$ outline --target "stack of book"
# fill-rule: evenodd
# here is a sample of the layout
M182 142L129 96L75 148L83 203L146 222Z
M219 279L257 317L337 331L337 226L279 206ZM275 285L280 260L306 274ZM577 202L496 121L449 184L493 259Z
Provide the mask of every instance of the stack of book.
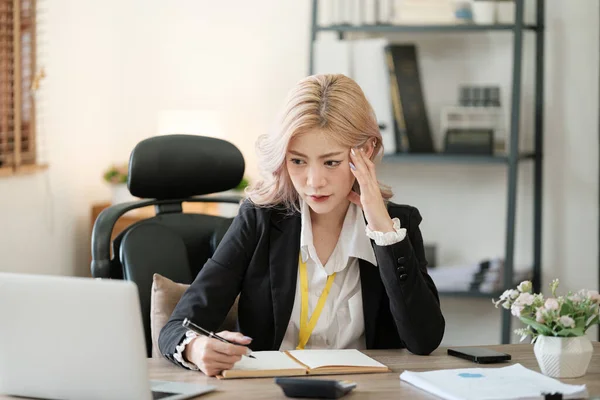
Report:
M418 24L454 24L458 21L455 16L455 6L453 0L395 0L394 5L392 23L397 25Z

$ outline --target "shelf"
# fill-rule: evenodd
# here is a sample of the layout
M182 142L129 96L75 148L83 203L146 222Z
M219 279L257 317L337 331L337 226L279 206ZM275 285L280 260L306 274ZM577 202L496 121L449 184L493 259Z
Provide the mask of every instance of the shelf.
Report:
M475 168L482 168L488 165L492 168L506 168L506 219L504 259L509 262L512 270L516 245L518 166L530 163L533 177L533 261L532 280L538 292L541 279L541 266L542 242L541 237L542 215L542 190L543 166L541 161L543 157L544 71L545 37L545 0L535 1L535 22L525 23L525 5L523 1L515 1L514 23L504 24L478 24L467 22L404 24L379 23L356 25L348 23L331 25L319 24L319 0L313 0L312 16L310 30L310 44L309 73L315 73L315 43L320 32L331 32L340 39L350 36L352 32L363 32L369 36L378 37L393 34L408 34L407 39L419 34L431 34L440 33L444 35L454 34L458 37L476 34L508 34L513 43L508 49L512 55L511 60L512 68L507 72L512 72L511 123L507 135L518 143L522 118L520 112L512 114L512 110L521 110L522 102L524 42L529 33L536 37L534 48L534 95L532 101L534 105L534 150L521 150L516 147L509 147L505 153L495 155L453 154L439 152L425 153L399 153L384 155L382 161L391 171L401 164L409 164L413 167L438 164L434 168L447 168L452 165ZM463 299L470 301L477 299L488 301L499 298L502 292L496 291L490 293L473 290L439 290L440 297ZM509 312L501 312L501 343L510 343L511 335L511 316ZM480 286L481 289L497 289L497 287ZM514 280L514 271L509 280ZM468 61L468 53L463 58Z
M16 168L12 167L0 167L0 177L8 177L17 176L28 175L44 171L48 169L48 164L33 164L31 165L22 165Z
M395 154L384 155L383 162L387 163L408 162L440 163L457 164L509 164L509 156L470 155L437 153L399 153ZM527 160L531 160L535 158L535 153L523 153L518 157L520 161Z
M438 296L445 297L462 297L479 298L483 298L494 299L498 299L503 292L502 291L498 292L491 292L491 293L472 291L440 291Z
M379 24L377 25L342 25L318 26L315 28L317 32L331 31L338 32L365 32L382 33L405 32L471 32L494 31L512 31L516 28L514 24L492 24L488 25L468 24L453 24L431 25L389 25ZM523 25L523 29L529 31L537 31L538 27L534 25Z

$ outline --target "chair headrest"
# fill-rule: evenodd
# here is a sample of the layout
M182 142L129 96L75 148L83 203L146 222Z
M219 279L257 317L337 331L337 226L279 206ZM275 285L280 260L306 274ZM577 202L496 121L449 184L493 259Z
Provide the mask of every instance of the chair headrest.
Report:
M224 140L194 135L173 134L148 138L138 143L131 153L129 162L128 181L128 188L132 195L142 198L148 198L165 200L169 199L184 198L225 191L236 187L242 180L245 169L245 162L242 154L236 146Z

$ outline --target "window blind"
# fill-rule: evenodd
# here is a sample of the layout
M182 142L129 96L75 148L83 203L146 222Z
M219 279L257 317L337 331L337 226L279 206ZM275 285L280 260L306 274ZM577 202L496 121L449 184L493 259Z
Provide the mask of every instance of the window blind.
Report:
M36 77L36 0L0 0L0 176L12 174L21 170L37 165L36 148L36 110L34 93L39 83L39 73Z

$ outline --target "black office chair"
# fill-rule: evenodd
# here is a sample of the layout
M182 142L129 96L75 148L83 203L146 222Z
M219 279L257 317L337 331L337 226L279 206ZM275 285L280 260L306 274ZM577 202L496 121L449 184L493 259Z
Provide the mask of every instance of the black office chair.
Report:
M244 158L239 150L232 144L224 140L192 135L166 135L146 139L137 144L130 156L127 185L131 194L144 200L112 205L101 212L93 226L91 271L93 277L131 280L138 286L146 340L147 354L151 357L152 347L150 320L150 300L154 273L158 273L176 282L190 284L206 262L213 254L234 218L200 214L182 213L182 202L240 203L241 197L194 197L226 191L236 187L242 180L245 168ZM157 215L135 223L124 230L111 242L111 236L115 223L119 217L132 209L154 205Z

